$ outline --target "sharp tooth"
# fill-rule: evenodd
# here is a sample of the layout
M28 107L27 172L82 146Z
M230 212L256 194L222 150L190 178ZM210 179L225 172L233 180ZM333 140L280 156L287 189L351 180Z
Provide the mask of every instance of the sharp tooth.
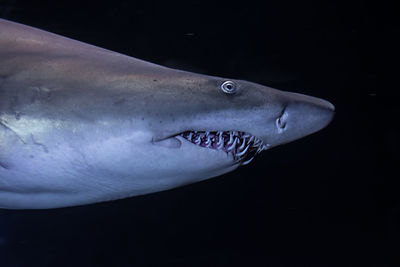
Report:
M230 151L234 148L235 148L238 138L236 137L234 140L233 144L226 149L229 151Z
M192 139L192 135L193 135L191 131L187 137L187 138L190 142Z
M206 131L205 135L208 137L209 135L209 131Z
M266 150L271 146L268 144L264 144L261 146L262 150Z
M256 138L254 136L251 136L248 142L250 143Z
M199 134L197 138L195 141L195 142L198 146L201 142L201 138Z
M243 151L235 155L238 157L240 157L246 153L249 147L249 144Z
M248 160L242 163L242 165L246 165L250 163L254 158L253 156L252 158L251 158Z
M259 153L264 150L264 147L263 146L259 146L257 150L257 153Z
M237 149L239 150L243 150L243 147L244 149L246 142L244 137L242 140L242 145Z
M210 140L211 142L210 137L211 136L207 136L207 139L205 143L207 147L209 147L211 143Z
M218 144L217 149L222 149L222 148L224 145L224 140L222 136L220 136L219 142L216 144Z
M228 142L228 145L232 144L233 140L233 136L232 132L229 132L230 136L230 138Z

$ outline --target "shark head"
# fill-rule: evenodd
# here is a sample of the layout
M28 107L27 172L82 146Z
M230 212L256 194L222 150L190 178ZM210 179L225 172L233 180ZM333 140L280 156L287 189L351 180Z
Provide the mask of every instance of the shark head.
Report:
M255 155L267 149L302 138L323 128L332 120L334 113L334 106L327 101L318 98L295 93L282 91L248 81L222 78L197 74L174 70L169 70L168 75L160 75L151 80L152 93L145 97L143 109L152 110L144 118L148 134L146 141L153 158L149 160L159 167L150 167L155 170L161 166L167 168L162 170L162 174L170 173L173 179L181 177L180 182L187 183L219 175L251 162Z
M250 145L249 150L254 152L254 147L259 151L293 141L318 131L328 125L334 114L334 106L329 102L322 99L301 94L282 91L246 81L220 78L199 76L198 80L186 78L186 84L178 89L180 94L174 95L170 102L180 111L171 117L173 122L161 132L165 131L175 137L180 136L202 148L207 148L225 151L240 161L244 158L240 153ZM252 153L244 152L246 156ZM164 140L162 138L156 138L156 140ZM180 131L179 135L175 131ZM170 106L169 111L173 110Z

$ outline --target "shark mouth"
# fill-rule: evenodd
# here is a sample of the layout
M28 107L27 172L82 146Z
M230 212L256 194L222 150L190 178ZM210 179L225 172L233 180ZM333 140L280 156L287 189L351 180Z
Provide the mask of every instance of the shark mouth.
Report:
M262 151L267 149L269 145L264 143L263 141L256 137L248 133L239 131L186 131L178 135L194 144L203 147L212 149L221 150L227 153L232 155L234 160L241 163L241 165L245 165L249 163L253 160L254 156Z

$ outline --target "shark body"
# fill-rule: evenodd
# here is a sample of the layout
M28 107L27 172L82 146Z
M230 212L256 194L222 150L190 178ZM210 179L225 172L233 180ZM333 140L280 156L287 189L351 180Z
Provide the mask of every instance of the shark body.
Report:
M203 75L167 68L27 26L0 19L0 208L15 209L33 209L54 208L87 204L161 191L217 176L235 169L242 164L247 164L255 155L263 150L292 141L322 129L329 123L333 116L334 106L323 99L278 90L246 81Z

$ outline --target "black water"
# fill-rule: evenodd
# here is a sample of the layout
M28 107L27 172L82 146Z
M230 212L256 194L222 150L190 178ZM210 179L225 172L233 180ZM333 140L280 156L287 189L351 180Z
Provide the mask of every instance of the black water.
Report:
M394 55L394 36L400 32L394 21L395 8L389 6L377 5L370 1L265 1L261 3L188 1L175 5L168 1L44 1L39 4L28 1L0 0L0 17L30 25L156 63L207 74L250 80L284 90L294 91L327 99L336 105L337 114L329 127L314 135L264 153L251 164L224 176L170 191L124 200L81 207L39 211L14 211L0 210L0 267L35 266L283 266L399 266L400 202L397 171L399 145L397 129L399 106L394 93L399 84L378 78L378 72Z

